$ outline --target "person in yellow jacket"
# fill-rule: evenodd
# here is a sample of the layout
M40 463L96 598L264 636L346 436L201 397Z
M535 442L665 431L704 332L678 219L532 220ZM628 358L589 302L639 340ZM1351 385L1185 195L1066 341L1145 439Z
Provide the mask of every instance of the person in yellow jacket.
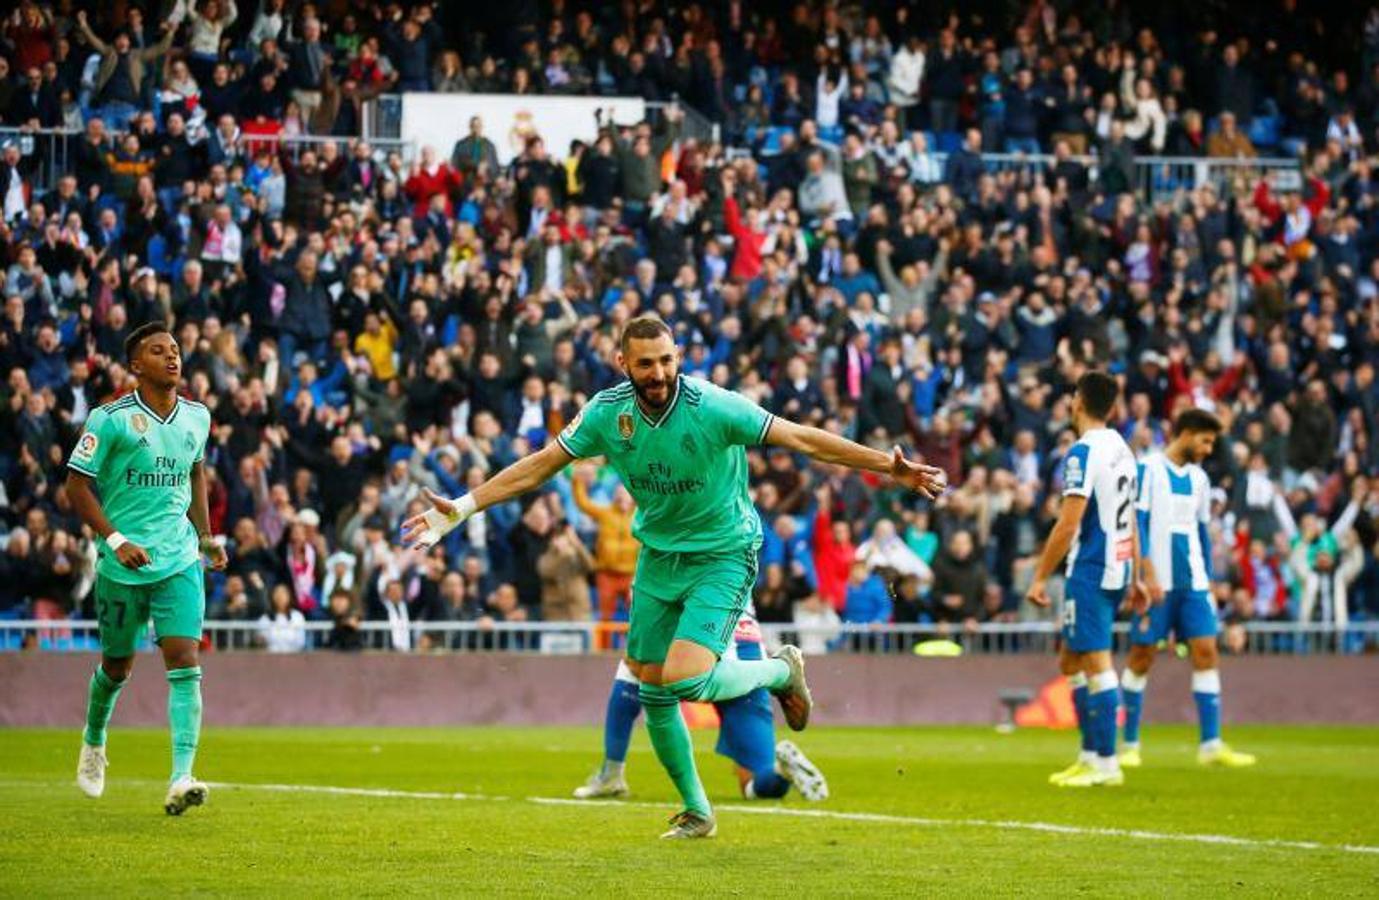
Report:
M578 508L595 521L597 528L595 560L595 580L599 603L599 616L602 621L611 621L620 600L630 604L630 591L640 545L632 533L632 524L635 507L632 497L620 483L611 504L597 504L589 498L589 489L596 479L597 469L593 464L584 464L577 468L573 482L573 497Z
M399 337L398 332L390 318L371 311L365 315L363 332L356 337L354 344L355 353L363 355L368 359L373 376L377 381L383 382L390 381L397 376L396 354Z

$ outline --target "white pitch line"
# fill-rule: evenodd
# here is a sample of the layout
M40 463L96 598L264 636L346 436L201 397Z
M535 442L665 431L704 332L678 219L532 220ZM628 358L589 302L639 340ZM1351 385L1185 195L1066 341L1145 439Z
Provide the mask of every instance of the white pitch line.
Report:
M226 789L257 790L269 792L304 793L368 797L468 801L505 801L511 798L499 795L490 795L459 792L410 791L380 788L370 788L317 785L297 785L289 784L206 782L209 787Z
M1177 842L1261 849L1332 851L1356 854L1379 855L1379 846L1374 846L1277 839L1258 839L1216 834L1180 833L1009 820L971 819L947 819L874 813L759 805L728 804L716 806L716 810L753 815L767 815L931 828L965 828L1031 832L1077 836L1108 837L1161 842ZM398 799L477 801L508 801L511 797L457 792L412 791L377 788L361 788L337 786L209 782L210 786L235 790L256 790L287 793L308 793ZM621 807L667 809L667 804L632 801L596 801L549 797L527 797L526 802L546 806Z

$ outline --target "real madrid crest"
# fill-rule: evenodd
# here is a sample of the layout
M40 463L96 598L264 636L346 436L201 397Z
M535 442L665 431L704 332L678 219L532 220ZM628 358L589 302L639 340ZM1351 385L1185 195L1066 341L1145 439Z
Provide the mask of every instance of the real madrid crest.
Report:
M136 433L143 435L148 429L148 418L142 413L134 413L131 417L131 424Z
M624 412L619 414L617 419L619 434L622 439L627 440L631 438L634 432L635 419L631 413Z

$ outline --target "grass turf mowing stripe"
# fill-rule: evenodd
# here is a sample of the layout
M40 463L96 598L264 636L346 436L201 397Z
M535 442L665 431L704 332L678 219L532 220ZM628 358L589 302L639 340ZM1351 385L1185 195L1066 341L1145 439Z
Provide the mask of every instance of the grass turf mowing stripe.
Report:
M1179 842L1261 849L1332 851L1357 854L1379 855L1379 846L1339 844L1279 839L1258 839L1215 834L1159 832L1149 830L1067 825L1058 823L979 819L944 819L875 813L734 804L717 805L716 810L753 815L769 815L920 827L955 827L1011 831L1022 831L1079 836L1107 837L1160 842ZM418 791L319 785L207 782L212 788L290 793L312 793L351 796L403 799L509 802L506 796L453 792ZM526 797L525 802L541 805L666 809L671 807L665 804L633 801L593 800L547 797Z

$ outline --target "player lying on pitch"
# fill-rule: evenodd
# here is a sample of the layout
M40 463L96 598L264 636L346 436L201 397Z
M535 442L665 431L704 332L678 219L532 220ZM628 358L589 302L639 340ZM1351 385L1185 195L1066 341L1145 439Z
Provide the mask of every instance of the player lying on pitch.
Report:
M128 367L137 379L136 391L92 411L70 457L68 491L79 517L100 539L95 592L103 659L90 680L86 724L76 783L90 797L100 797L104 788L106 731L118 696L133 669L135 648L145 624L152 618L169 685L168 711L172 748L172 774L164 805L167 814L177 815L206 801L209 788L191 775L200 733L202 707L198 650L205 605L201 555L205 554L215 570L227 565L226 550L211 538L203 460L211 416L203 405L177 397L182 362L178 345L163 323L149 323L134 330L124 343Z
M1202 765L1241 767L1255 764L1255 756L1231 750L1221 739L1220 685L1217 642L1218 620L1211 594L1210 479L1199 464L1211 455L1223 425L1210 411L1189 408L1175 419L1172 442L1161 452L1146 456L1139 469L1139 498L1137 505L1145 581L1153 604L1147 613L1133 618L1130 634L1131 647L1121 683L1125 715L1121 766L1138 767L1141 763L1139 734L1144 694L1157 649L1170 633L1189 646L1192 664L1192 693L1198 713L1200 741L1198 759Z
M748 799L774 799L784 797L793 784L808 801L826 800L829 790L824 776L791 740L775 741L775 723L768 692L760 687L745 696L714 704L721 722L717 752L733 761L743 796ZM604 726L604 759L600 769L573 793L576 798L587 799L628 796L629 789L623 773L631 735L641 709L636 680L625 662L619 662L608 701ZM757 660L764 658L762 634L751 607L740 617L734 640L725 653L725 658Z
M404 542L428 548L474 513L535 489L577 459L605 456L637 503L633 532L642 544L633 587L636 598L629 623L628 664L637 679L652 745L685 803L663 838L712 837L717 827L694 764L692 741L679 709L680 700L724 702L764 688L776 696L793 731L805 729L813 706L799 649L787 646L769 660L723 659L755 582L762 526L749 495L745 446L767 444L802 453L818 461L886 474L930 498L943 488L943 471L906 460L898 447L890 454L868 448L828 432L779 419L740 395L679 373L680 355L669 326L652 315L629 320L623 331L617 361L630 381L597 393L550 445L503 470L465 496L451 500L427 493L433 508L404 522Z

